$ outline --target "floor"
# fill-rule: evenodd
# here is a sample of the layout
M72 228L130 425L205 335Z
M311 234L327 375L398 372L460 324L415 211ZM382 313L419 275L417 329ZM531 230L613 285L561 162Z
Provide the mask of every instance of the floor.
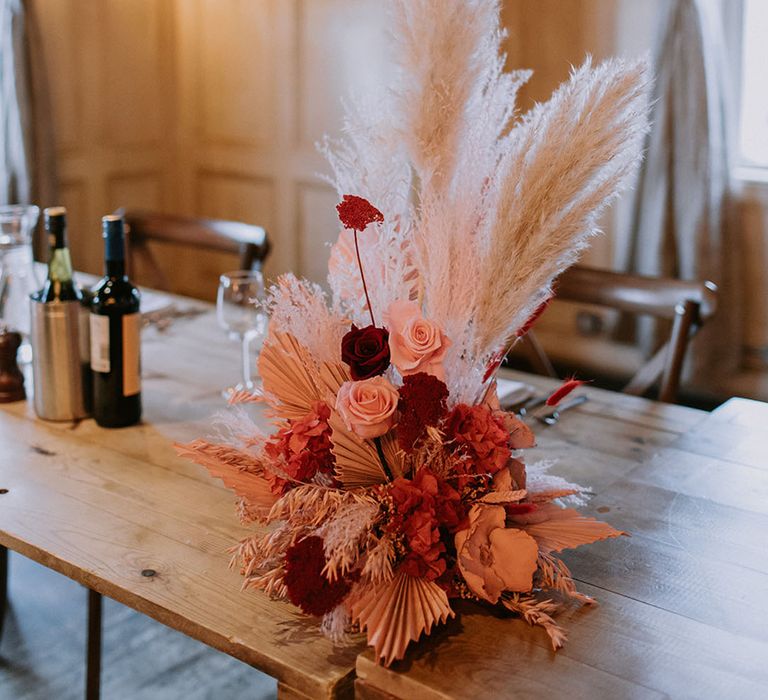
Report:
M273 679L235 660L110 600L105 599L102 671L102 700L109 700L231 700L263 700L276 697L276 684ZM83 697L86 591L79 584L11 552L9 556L10 576L10 603L0 644L0 700L79 700Z

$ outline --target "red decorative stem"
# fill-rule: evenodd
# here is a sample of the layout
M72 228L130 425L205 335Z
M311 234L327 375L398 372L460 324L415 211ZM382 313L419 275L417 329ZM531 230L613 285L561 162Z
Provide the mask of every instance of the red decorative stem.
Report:
M376 325L368 292L358 245L358 233L357 229L353 229L354 238L356 254L366 299L371 319L372 324L375 328Z
M566 396L578 387L586 383L584 380L579 380L572 377L564 381L564 383L547 398L546 403L547 406L555 406Z

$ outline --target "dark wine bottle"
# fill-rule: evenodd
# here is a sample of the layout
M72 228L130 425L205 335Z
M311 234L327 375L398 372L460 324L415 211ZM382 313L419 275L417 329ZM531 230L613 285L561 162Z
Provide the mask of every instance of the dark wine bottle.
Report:
M52 207L44 209L44 226L49 239L50 253L47 279L42 289L37 295L37 300L46 303L60 301L82 301L82 295L80 290L73 280L73 273L67 238L66 208L62 207Z
M93 377L93 414L97 423L104 427L123 427L136 424L141 417L140 350L140 293L126 276L125 261L124 224L121 217L110 215L102 218L103 237L105 241L105 275L92 291L90 322L91 366Z

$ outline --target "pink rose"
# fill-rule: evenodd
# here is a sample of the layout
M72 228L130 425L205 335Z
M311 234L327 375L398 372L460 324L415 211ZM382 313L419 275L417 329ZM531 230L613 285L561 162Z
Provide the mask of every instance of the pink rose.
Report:
M399 398L398 390L383 376L377 376L365 380L344 382L339 389L336 401L336 408L347 428L359 436L366 439L381 436L388 432L394 424L394 416Z
M392 303L384 315L385 324L390 333L389 337L391 360L403 376L423 372L434 375L443 381L444 373L442 364L444 356L451 343L439 326L432 321L423 318L417 303L400 300Z
M458 566L465 581L472 592L491 603L496 603L503 591L526 592L531 590L533 575L537 569L538 545L532 537L520 529L505 527L506 514L504 507L476 504L469 512L469 527L456 533L455 538Z

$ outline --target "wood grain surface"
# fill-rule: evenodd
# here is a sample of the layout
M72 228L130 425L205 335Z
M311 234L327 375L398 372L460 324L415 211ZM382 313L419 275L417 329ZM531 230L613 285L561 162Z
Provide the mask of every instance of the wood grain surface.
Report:
M593 486L595 494L586 510L630 532L632 537L603 542L568 553L564 557L583 591L597 598L600 606L572 611L560 618L567 628L569 640L561 651L553 652L544 633L477 605L465 604L458 617L414 649L407 660L388 670L376 664L369 650L358 656L357 675L362 697L369 688L382 689L398 698L512 698L539 695L574 698L614 697L629 698L764 698L768 687L768 548L764 547L768 526L768 485L766 469L768 406L735 398L711 414L695 419L673 440L655 427L643 435L638 419L626 421L626 438L642 447L635 465L617 476L622 467L615 464L611 476L585 474L578 453L566 452L557 471ZM578 422L569 415L551 437L573 439L581 427L590 432L606 430L605 424L589 429L584 410ZM620 433L612 436L610 454L621 460L632 459L624 453L627 443ZM606 449L605 436L587 444L603 453ZM542 454L562 447L542 438Z
M463 605L460 616L413 649L409 659L389 671L376 665L361 639L347 647L335 647L320 635L316 623L256 592L241 593L239 573L227 568L229 547L248 533L235 519L233 497L200 468L175 456L171 442L213 434L215 413L226 409L219 391L238 376L238 345L226 339L209 307L200 317L176 320L163 333L151 327L143 335L143 424L124 430L102 430L88 419L75 425L37 421L29 403L0 406L0 489L0 543L279 679L280 697L316 698L352 695L356 657L359 693L366 697L512 697L547 691L555 697L702 697L725 691L751 696L768 678L756 660L768 658L768 647L762 627L768 608L768 557L761 536L768 524L768 475L759 454L766 444L754 442L755 415L764 405L728 404L713 414L586 387L590 400L550 428L535 424L539 443L525 458L557 460L556 472L590 487L595 494L587 510L634 534L631 538L601 543L570 554L566 560L586 592L597 596L601 607L569 613L570 642L555 656L543 632L476 606ZM544 394L553 388L551 379L511 373ZM726 438L736 432L739 445Z
M317 626L290 606L271 601L259 592L241 593L239 572L228 568L229 548L248 533L236 520L233 495L208 477L201 468L175 456L171 442L211 434L213 416L226 408L220 391L237 378L239 346L227 340L211 312L197 318L176 320L165 333L148 328L143 337L144 420L141 426L120 430L102 430L91 419L74 424L37 421L28 402L0 407L0 487L9 491L0 496L0 543L116 600L254 666L280 680L280 696L317 698L352 695L354 659L362 645L336 648L321 635Z

